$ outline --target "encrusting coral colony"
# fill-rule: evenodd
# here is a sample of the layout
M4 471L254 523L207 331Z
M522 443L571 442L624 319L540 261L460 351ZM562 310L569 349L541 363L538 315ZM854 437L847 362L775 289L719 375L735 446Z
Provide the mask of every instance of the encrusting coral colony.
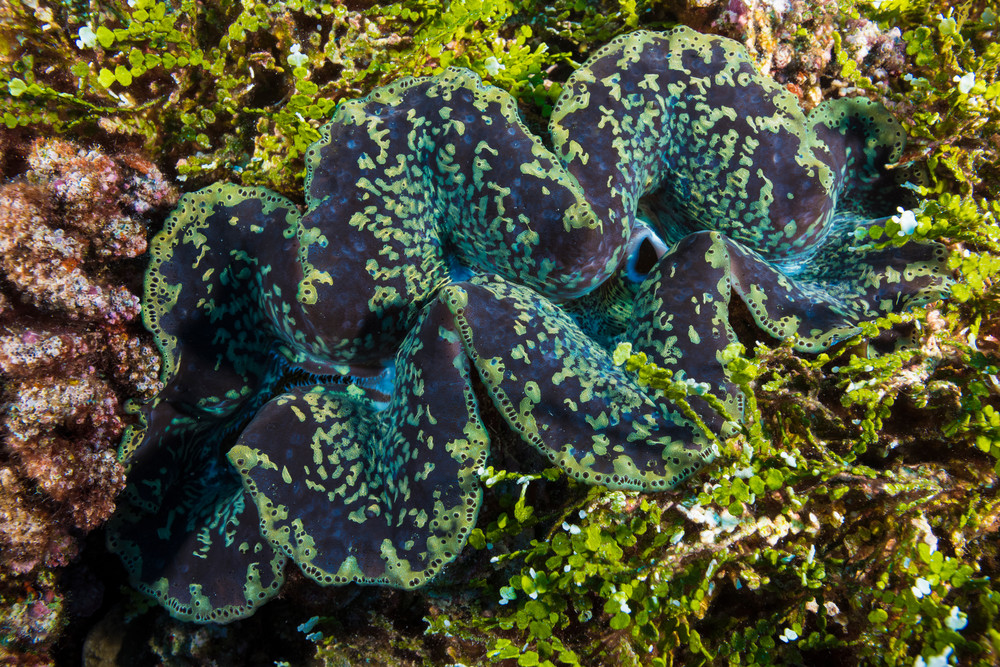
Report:
M151 211L167 209L176 202L177 192L150 162L132 157L117 158L58 139L38 139L30 148L25 175L0 187L0 378L3 382L0 471L0 546L3 552L0 575L27 575L67 563L77 554L81 536L105 522L115 508L115 498L125 485L125 470L118 458L118 447L127 422L125 400L132 398L151 399L161 387L159 359L149 335L138 326L139 298L123 284L124 262L146 252L146 220Z
M622 489L663 490L680 482L713 457L714 437L741 417L742 400L723 363L724 349L737 340L730 318L730 302L741 301L758 329L775 338L794 338L795 348L814 353L856 333L858 322L937 299L948 290L947 249L919 241L883 250L857 249L866 232L910 199L900 172L884 169L902 154L905 133L884 109L863 99L825 102L806 117L788 91L760 75L738 43L680 27L667 32L632 31L602 48L571 76L552 113L547 144L521 124L512 97L464 70L398 81L341 106L307 154L306 212L272 191L221 184L185 196L151 247L143 314L166 359L165 386L124 445L130 478L107 535L138 586L182 619L225 622L246 616L280 590L287 559L320 584L379 583L407 589L422 585L461 553L483 502L479 476L491 452L484 414L497 413L509 431L578 481ZM622 341L690 386L689 411L664 400L615 363L612 352Z

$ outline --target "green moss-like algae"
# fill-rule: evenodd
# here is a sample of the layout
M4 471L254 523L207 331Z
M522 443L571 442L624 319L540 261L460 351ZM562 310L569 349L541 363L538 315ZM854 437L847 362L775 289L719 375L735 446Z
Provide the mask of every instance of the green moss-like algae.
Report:
M149 427L126 442L124 453L133 461L130 485L108 534L112 549L122 554L135 582L181 618L221 621L248 614L277 590L286 556L320 584L377 583L407 588L422 585L459 554L475 523L481 498L478 475L490 452L481 410L493 410L522 441L581 481L625 489L660 490L680 482L712 456L713 435L742 413L738 392L726 375L722 351L736 339L728 315L733 297L743 301L760 329L778 338L795 337L800 350L819 350L856 331L860 320L937 298L947 285L943 247L916 243L877 252L854 249L855 236L905 200L905 192L884 165L901 153L904 135L887 113L864 101L834 101L806 117L785 90L759 75L736 43L681 28L665 33L636 32L609 43L572 76L552 115L550 150L519 121L512 97L462 70L394 83L341 107L307 154L306 213L271 192L221 185L187 195L153 245L154 260L147 276L146 318L167 359L166 389L147 410ZM621 340L693 385L690 407L675 406L613 363L610 351ZM696 395L708 389L724 399L722 415Z

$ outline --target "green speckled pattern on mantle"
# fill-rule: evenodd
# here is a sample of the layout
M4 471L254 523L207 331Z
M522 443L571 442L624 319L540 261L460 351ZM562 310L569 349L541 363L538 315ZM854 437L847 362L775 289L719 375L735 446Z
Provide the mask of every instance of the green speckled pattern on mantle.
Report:
M412 589L430 580L461 551L477 517L482 495L478 475L491 450L480 412L488 405L524 443L580 481L653 492L675 485L712 457L711 439L673 405L612 362L611 349L624 340L662 367L708 386L727 406L723 416L695 397L690 406L717 433L742 414L740 399L721 362L721 351L736 338L728 317L732 298L742 300L761 330L812 352L854 333L858 321L936 299L948 288L944 247L918 243L876 252L854 249L859 230L896 210L907 194L886 164L902 154L903 132L884 110L862 100L834 100L806 117L788 92L757 73L739 44L679 28L666 33L634 32L604 47L570 78L551 118L551 150L520 122L513 98L462 69L392 84L340 107L307 155L306 212L270 191L220 184L186 196L155 241L146 284L145 317L166 358L165 389L145 411L146 429L133 431L122 448L131 465L129 484L109 529L109 544L123 559L134 583L184 620L225 621L247 615L279 590L286 558L320 584L376 583Z

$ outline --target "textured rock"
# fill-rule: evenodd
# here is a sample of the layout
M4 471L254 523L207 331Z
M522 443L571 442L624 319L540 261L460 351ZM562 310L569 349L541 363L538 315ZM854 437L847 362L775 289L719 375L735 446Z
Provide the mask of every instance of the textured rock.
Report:
M137 320L140 298L130 290L135 269L128 261L146 251L147 219L176 202L176 193L152 164L135 157L114 157L58 139L37 140L27 152L29 171L0 188L0 482L0 595L3 599L3 642L14 650L26 646L44 663L45 649L59 635L62 593L44 570L66 565L78 552L80 538L110 517L126 477L116 453L123 433L134 418L125 413L128 399L152 397L161 387L159 354Z

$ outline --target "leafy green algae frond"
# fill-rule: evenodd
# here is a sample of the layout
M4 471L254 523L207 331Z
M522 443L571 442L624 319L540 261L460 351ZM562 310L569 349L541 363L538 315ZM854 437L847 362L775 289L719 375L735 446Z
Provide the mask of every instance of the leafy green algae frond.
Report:
M712 458L717 437L742 416L742 398L726 364L726 349L736 340L729 307L741 300L761 330L817 351L854 332L861 320L935 299L947 289L944 248L921 242L877 251L854 248L859 235L905 200L906 192L882 166L902 151L903 133L885 112L861 102L834 103L806 117L789 94L761 77L736 43L680 28L664 33L637 32L613 41L572 76L552 115L551 149L520 122L513 98L464 70L400 81L340 107L307 154L307 210L301 216L290 203L268 191L220 185L186 196L153 246L154 260L147 275L146 318L168 361L163 393L146 409L147 430L133 433L122 451L133 462L129 488L108 535L112 549L121 554L136 584L181 618L220 622L247 615L279 589L285 558L321 584L376 583L411 589L427 582L458 555L474 528L482 497L478 476L490 456L490 422L584 483L652 492L674 486ZM677 403L616 365L612 352L620 341L699 391Z

